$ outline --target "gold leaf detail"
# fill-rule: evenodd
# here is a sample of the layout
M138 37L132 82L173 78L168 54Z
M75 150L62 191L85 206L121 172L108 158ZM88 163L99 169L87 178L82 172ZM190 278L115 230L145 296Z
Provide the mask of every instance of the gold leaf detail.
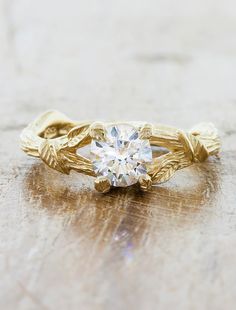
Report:
M179 131L179 141L182 143L184 151L189 160L195 162L202 162L206 160L209 155L209 154L206 148L203 143L199 140L199 137L192 134L184 133L183 131Z
M89 132L88 127L89 129L89 125L87 122L86 124L82 124L77 126L70 130L68 134L67 133L68 142L68 146L71 147L81 147L90 143L91 138L89 136Z
M46 140L40 145L39 150L39 154L41 159L50 167L60 172L67 174L69 174L70 169L67 168L65 161L64 161L62 156L60 156L60 152L59 150L61 146L56 140Z
M165 182L171 178L178 169L179 167L179 161L175 154L173 153L169 153L167 154L162 156L154 160L154 162L151 166L148 172L148 174L152 177L152 181L156 183L161 183Z

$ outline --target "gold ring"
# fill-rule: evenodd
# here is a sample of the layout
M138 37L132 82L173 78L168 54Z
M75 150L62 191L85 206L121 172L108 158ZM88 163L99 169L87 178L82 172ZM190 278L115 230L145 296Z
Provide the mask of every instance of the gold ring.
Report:
M21 132L21 148L29 155L39 158L50 167L62 173L67 174L72 170L95 177L95 188L100 192L105 193L109 191L111 187L126 187L138 183L141 189L145 191L149 190L153 185L165 182L171 178L177 170L187 167L195 163L205 161L209 156L218 154L220 150L220 140L216 129L212 123L201 123L189 131L185 131L159 124L153 124L142 122L117 122L113 123L95 122L82 122L72 121L63 114L56 111L48 111L31 123ZM90 145L90 154L86 157L81 154L82 148ZM162 150L161 155L156 157L157 150Z

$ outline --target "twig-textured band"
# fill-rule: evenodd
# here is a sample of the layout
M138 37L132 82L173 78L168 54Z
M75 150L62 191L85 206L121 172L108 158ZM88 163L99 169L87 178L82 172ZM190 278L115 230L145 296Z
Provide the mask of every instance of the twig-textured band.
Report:
M21 148L30 156L38 157L50 167L60 172L67 174L72 170L88 175L97 177L102 175L104 177L105 173L97 173L92 160L83 156L78 153L79 149L87 145L91 144L93 139L97 141L107 139L103 136L106 126L104 123L84 122L77 122L71 120L59 112L55 111L48 111L26 127L21 134ZM217 155L220 149L220 141L216 129L212 123L203 123L198 125L191 130L187 132L171 127L164 126L159 124L155 125L136 122L126 124L138 129L139 139L146 139L151 146L164 147L170 151L165 154L147 161L145 165L147 177L141 179L141 173L139 180L143 189L149 188L151 184L156 184L164 182L170 179L177 170L187 167L197 162L203 162L211 155ZM104 188L101 189L102 180L100 180L98 188L105 192ZM123 145L122 152L128 147ZM109 173L113 172L110 168ZM122 141L125 139L118 138Z

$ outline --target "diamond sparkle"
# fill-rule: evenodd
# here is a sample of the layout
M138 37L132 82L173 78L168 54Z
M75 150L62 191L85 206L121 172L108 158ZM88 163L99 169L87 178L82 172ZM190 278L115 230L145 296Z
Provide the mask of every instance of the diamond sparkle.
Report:
M127 124L119 124L117 125L113 125L106 127L106 136L105 141L92 140L91 147L91 151L93 164L95 173L99 176L100 175L107 177L111 182L112 186L121 187L129 186L138 182L139 177L147 174L146 164L152 161L152 152L150 144L147 139L140 139L138 130L134 126Z

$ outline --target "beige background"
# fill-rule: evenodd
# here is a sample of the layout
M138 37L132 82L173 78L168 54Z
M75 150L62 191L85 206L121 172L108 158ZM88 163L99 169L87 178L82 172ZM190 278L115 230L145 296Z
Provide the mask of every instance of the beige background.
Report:
M6 310L63 309L192 309L235 309L236 305L236 97L236 1L200 0L196 1L182 0L96 0L39 0L0 0L0 145L0 308ZM223 148L220 158L213 158L206 163L180 172L169 182L143 195L134 188L113 191L104 196L93 191L93 179L75 173L68 177L53 171L22 153L18 146L20 132L36 115L50 108L56 108L79 120L90 119L117 120L143 120L163 123L188 128L201 121L212 121L219 128L223 141Z

